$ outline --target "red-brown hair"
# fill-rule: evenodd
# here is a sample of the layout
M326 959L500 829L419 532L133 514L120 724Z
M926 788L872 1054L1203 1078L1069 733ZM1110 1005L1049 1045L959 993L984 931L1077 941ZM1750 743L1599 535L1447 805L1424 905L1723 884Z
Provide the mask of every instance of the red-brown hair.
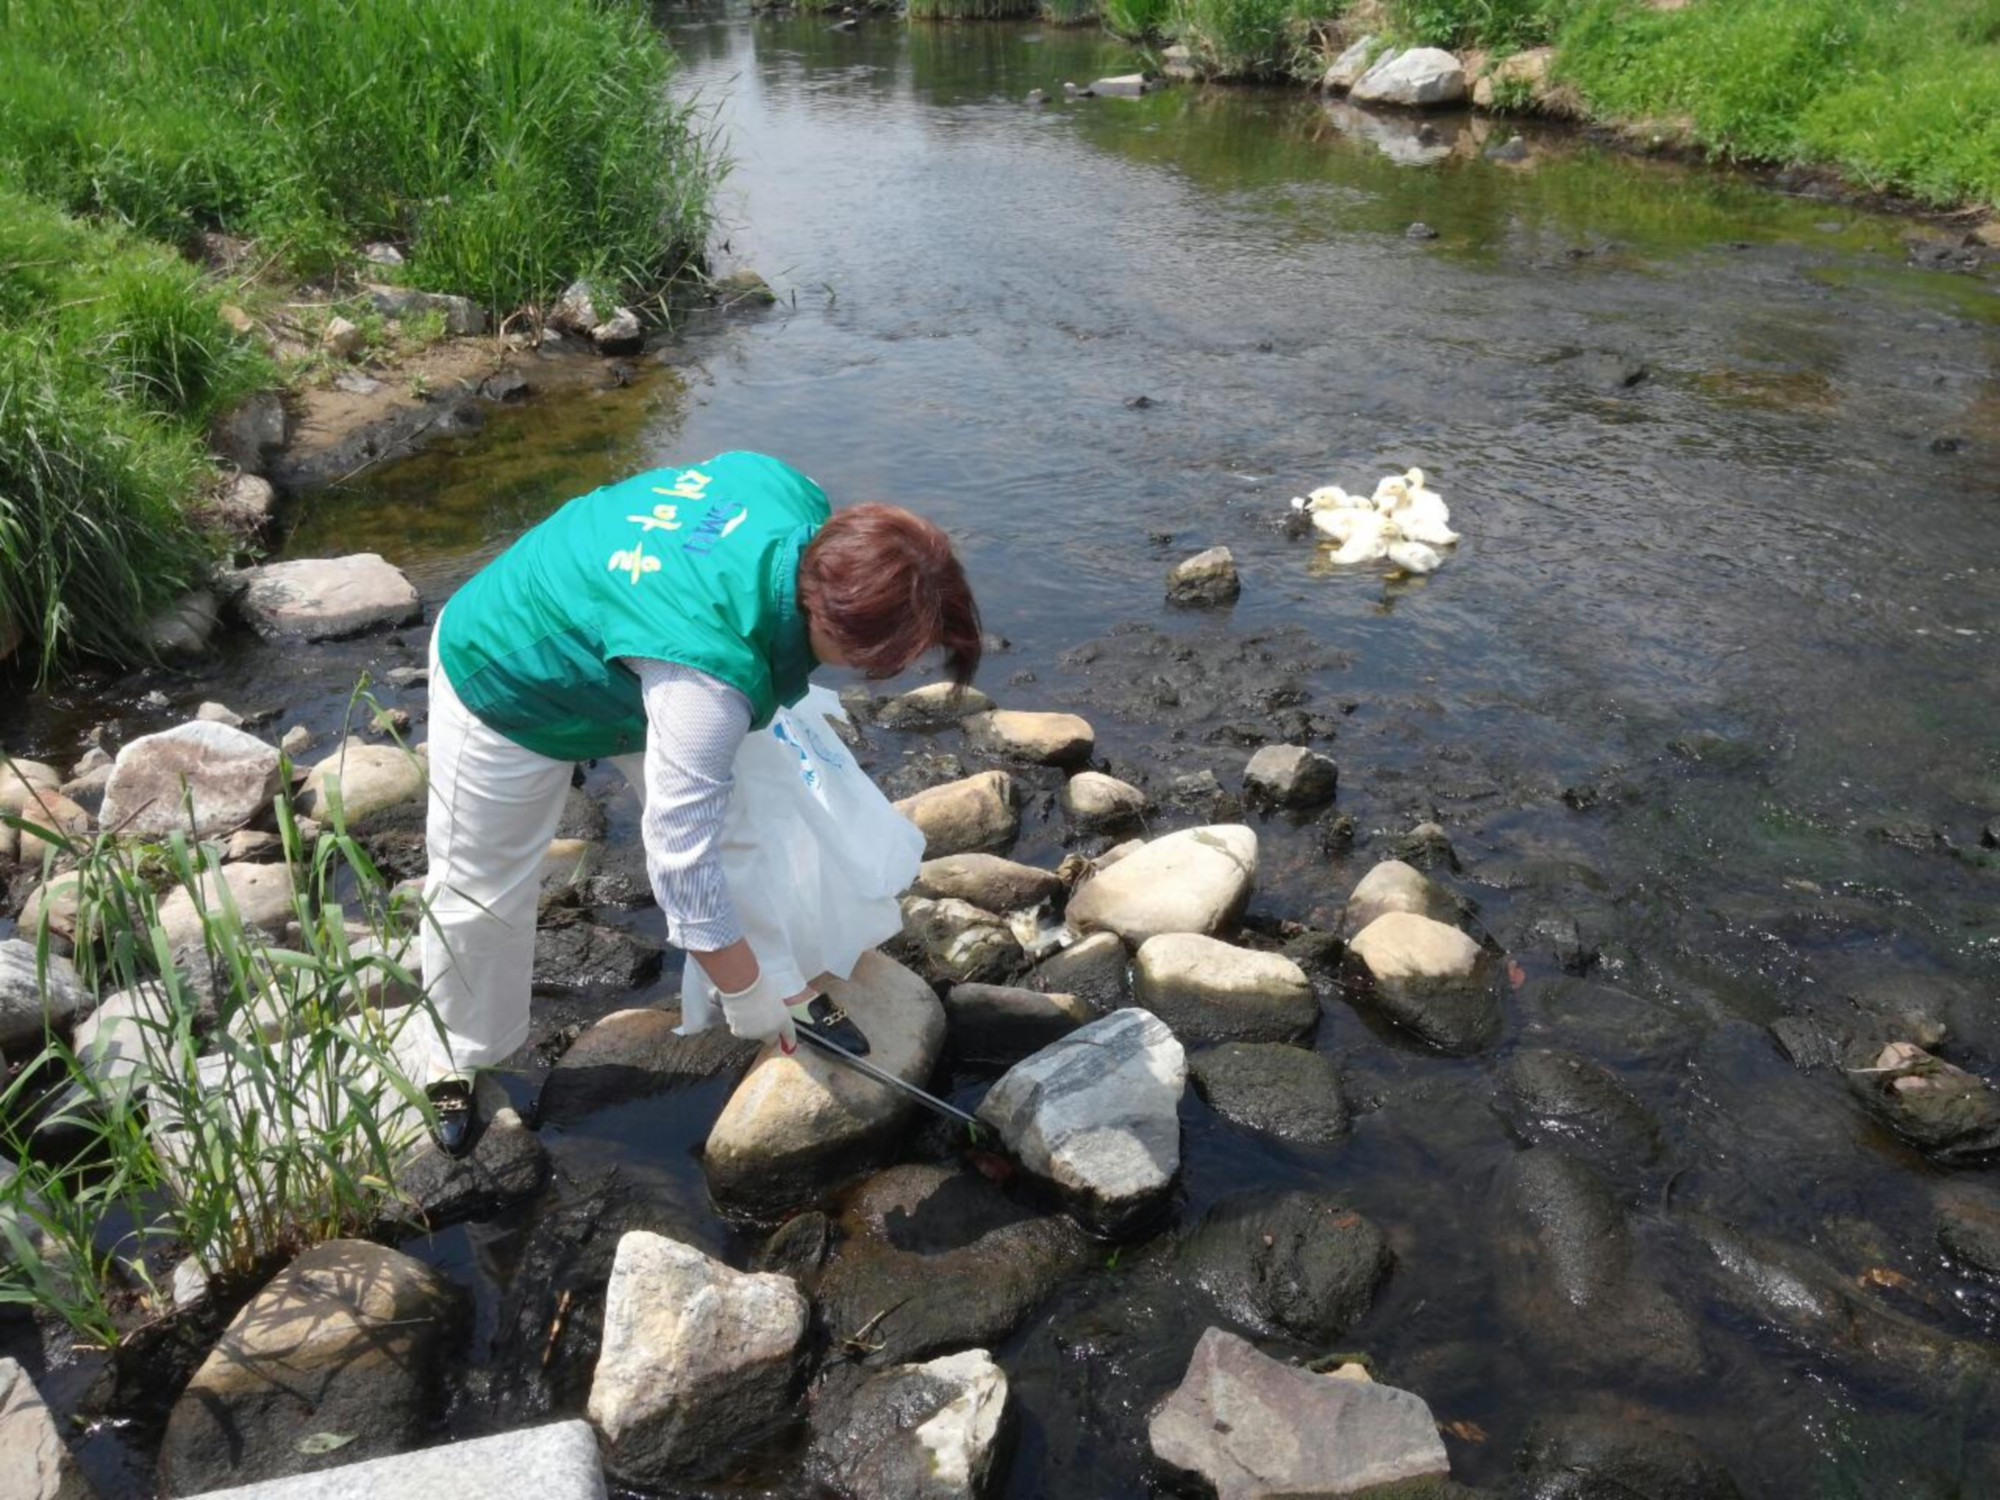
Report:
M839 648L844 658L874 678L893 677L933 646L943 648L945 672L961 687L973 678L982 656L981 622L973 595L947 535L936 525L899 507L870 503L837 511L820 529L804 552L798 575L799 601L806 614Z

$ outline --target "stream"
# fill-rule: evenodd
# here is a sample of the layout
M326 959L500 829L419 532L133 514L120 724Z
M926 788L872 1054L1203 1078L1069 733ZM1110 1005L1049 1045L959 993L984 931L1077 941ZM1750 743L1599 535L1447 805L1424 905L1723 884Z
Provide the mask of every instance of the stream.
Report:
M1749 176L1615 153L1572 133L1528 127L1525 164L1486 159L1513 127L1467 116L1371 116L1298 91L1175 87L1138 99L1061 100L1061 84L1130 70L1136 55L1095 33L1029 25L831 27L820 18L664 21L728 143L723 265L752 265L780 291L776 308L695 318L621 386L493 412L483 429L304 500L283 553L380 552L411 574L431 611L521 530L573 495L637 469L745 446L785 456L843 502L880 498L921 510L952 530L996 635L980 684L1005 706L1083 713L1111 770L1152 789L1205 769L1236 791L1250 746L1306 716L1338 767L1350 847L1321 819L1249 815L1264 842L1250 925L1331 924L1349 888L1416 823L1440 822L1462 868L1436 874L1472 899L1517 966L1500 1041L1474 1057L1441 1057L1329 997L1313 1045L1338 1063L1358 1118L1341 1144L1291 1147L1227 1126L1188 1092L1177 1225L1241 1189L1307 1187L1338 1195L1383 1228L1398 1262L1371 1313L1341 1341L1432 1406L1463 1483L1501 1485L1534 1418L1574 1409L1653 1414L1697 1438L1751 1495L1940 1497L2000 1492L2000 1435L1954 1400L1719 1298L1675 1216L1704 1215L1809 1253L1939 1335L2000 1338L2000 1294L1951 1268L1935 1245L1933 1194L1947 1176L1868 1117L1833 1070L1801 1071L1772 1038L1779 1017L1923 1016L1945 1027L1939 1054L1985 1078L2000 1076L2000 851L1980 845L2000 797L2000 282L1909 265L1910 221L1782 193ZM1703 1377L1664 1385L1555 1356L1536 1324L1568 1316L1556 1297L1523 1292L1505 1177L1523 1142L1496 1105L1495 1070L1523 1047L1561 1047L1607 1065L1660 1122L1660 1156L1620 1184L1658 1281L1701 1325ZM1021 1415L1000 1495L1068 1500L1153 1493L1143 1418L1178 1379L1208 1316L1147 1276L1144 1244L1067 1283L996 1353ZM83 727L112 717L126 739L212 698L331 734L358 672L421 662L422 630L291 652L234 639L212 673L73 683L38 701L3 735L9 750L70 760ZM693 1239L745 1263L759 1239L715 1220L695 1154L723 1095L712 1087L618 1108L548 1134L561 1179L603 1170L672 1207ZM1330 482L1361 488L1420 464L1465 537L1432 577L1390 582L1379 565L1340 570L1283 526L1291 496ZM520 1220L452 1231L415 1250L473 1285L480 1309L474 1363L449 1423L461 1435L528 1418L501 1398L506 1296L526 1229ZM1165 569L1212 544L1234 550L1244 593L1231 610L1169 611ZM151 1493L144 1454L98 1447L92 1470L107 1496ZM1015 858L1050 865L1065 853L1061 815L1032 800ZM537 1015L544 1033L675 993L673 969L652 989ZM711 1492L802 1494L781 1452ZM1550 913L1574 919L1592 966L1532 939ZM874 732L875 770L954 741ZM992 1075L939 1080L967 1104Z

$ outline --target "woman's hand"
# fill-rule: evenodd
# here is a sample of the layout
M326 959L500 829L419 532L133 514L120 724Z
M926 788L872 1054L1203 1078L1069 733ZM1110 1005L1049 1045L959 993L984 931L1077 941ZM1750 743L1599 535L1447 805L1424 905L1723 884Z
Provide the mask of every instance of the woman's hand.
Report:
M747 990L736 992L718 991L717 997L730 1031L740 1038L759 1041L775 1039L784 1053L790 1055L796 1048L796 1028L784 1001L779 999L759 978Z

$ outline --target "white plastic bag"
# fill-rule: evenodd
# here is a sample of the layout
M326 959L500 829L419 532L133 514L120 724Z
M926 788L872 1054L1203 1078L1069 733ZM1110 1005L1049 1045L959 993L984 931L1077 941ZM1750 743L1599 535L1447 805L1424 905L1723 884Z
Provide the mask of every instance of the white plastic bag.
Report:
M915 878L926 845L922 832L892 806L835 732L828 719L847 717L835 693L815 685L796 707L780 710L769 727L746 736L734 763L735 782L723 827L721 860L724 876L760 970L760 986L788 999L823 974L850 977L860 955L901 931L899 896ZM703 1030L721 1020L713 986L698 964L689 963L682 986L682 1034Z

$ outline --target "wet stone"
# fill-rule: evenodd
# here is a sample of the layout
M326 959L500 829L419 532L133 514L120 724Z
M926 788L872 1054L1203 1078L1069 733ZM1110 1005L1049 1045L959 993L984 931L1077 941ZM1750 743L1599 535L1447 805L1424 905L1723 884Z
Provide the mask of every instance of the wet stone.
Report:
M1892 1042L1848 1069L1849 1085L1879 1119L1932 1159L1944 1165L1969 1165L2000 1157L2000 1092L1983 1080L1907 1042Z
M1451 892L1402 859L1380 861L1358 882L1349 898L1344 916L1343 931L1350 939L1383 915L1396 912L1417 914L1451 926L1461 916L1461 904Z
M817 1294L827 1333L836 1340L868 1328L867 1342L882 1347L863 1352L868 1363L897 1364L972 1345L992 1344L1010 1335L1067 1278L1095 1259L1091 1243L1065 1216L1036 1214L977 1173L939 1165L903 1165L873 1176L853 1193L839 1219L837 1249L820 1282Z
M407 1212L417 1225L431 1231L485 1214L532 1196L546 1183L549 1169L548 1156L537 1133L528 1128L515 1110L482 1098L480 1133L470 1153L455 1159L427 1141L398 1176L398 1186L409 1201Z
M964 718L963 726L968 746L981 752L1042 765L1073 766L1088 760L1096 742L1092 726L1079 716L1065 713L991 710Z
M629 932L580 921L543 926L536 934L533 982L538 989L575 992L631 990L659 976L664 958L663 949Z
M1336 1339L1366 1315L1394 1260L1381 1232L1360 1214L1331 1198L1305 1191L1259 1191L1231 1196L1214 1206L1174 1249L1175 1273L1203 1290L1232 1323L1267 1336L1288 1336L1309 1342Z
M1727 1471L1687 1436L1625 1414L1614 1418L1581 1415L1537 1419L1519 1456L1519 1467L1528 1473L1524 1500L1627 1500L1739 1500L1741 1493Z
M1124 943L1113 933L1096 933L1036 965L1022 981L1026 987L1048 993L1068 993L1099 1014L1112 1012L1126 1003L1130 993L1130 957Z
M1500 1070L1500 1108L1519 1136L1533 1144L1556 1144L1572 1149L1614 1172L1652 1161L1659 1149L1659 1129L1645 1108L1607 1068L1576 1053L1531 1047L1514 1054Z
M992 913L1009 913L1060 898L1066 888L1057 873L986 854L965 854L924 861L912 889L915 895L937 899L958 899Z
M779 1273L802 1279L815 1276L825 1261L832 1241L832 1225L826 1214L818 1210L808 1210L787 1220L771 1234L760 1250L754 1270Z
M1008 1399L1007 1377L984 1349L972 1349L920 1364L908 1364L874 1374L851 1386L836 1386L814 1406L815 1437L807 1458L808 1471L853 1500L974 1500L986 1491L1003 1435Z
M18 1055L40 1048L49 1029L63 1032L87 1015L93 1002L67 959L50 954L46 989L41 982L37 942L21 936L0 940L0 1051Z
M1012 1065L1095 1018L1097 1013L1075 996L976 983L954 984L944 998L951 1049L958 1058L974 1063Z
M1233 922L1247 901L1257 873L1258 843L1256 832L1242 825L1216 825L1172 833L1152 841L1091 880L1074 893L1067 912L1070 923L1080 931L1107 930L1136 945L1162 933L1218 934Z
M1167 597L1170 603L1188 607L1212 607L1233 603L1240 596L1241 586L1233 555L1228 547L1216 547L1197 554L1175 565L1167 576Z
M893 804L925 833L927 858L936 858L960 853L997 852L1011 845L1019 830L1019 814L1014 804L1013 779L1003 772L991 771L928 789Z
M1025 969L1026 958L1018 938L998 916L956 899L935 900L907 896L903 901L903 935L923 957L925 970L934 978L953 983L1001 983Z
M1278 806L1294 808L1314 807L1335 797L1338 784L1338 768L1330 758L1300 745L1269 745L1255 752L1245 770L1245 790L1252 796Z
M1952 1184L1938 1193L1938 1242L1947 1253L1966 1266L1990 1276L2000 1277L2000 1194L1964 1185Z
M990 712L996 705L985 692L969 686L960 688L949 681L927 685L871 703L869 718L881 727L899 730L930 730L954 725L971 716Z
M1148 939L1139 949L1134 965L1133 1003L1157 1014L1179 1036L1190 1041L1294 1041L1308 1034L1318 1022L1319 1004L1302 969L1281 955L1240 948L1197 934L1164 934Z
M1459 870L1459 862L1449 837L1441 825L1425 821L1391 841L1390 851L1394 857L1419 870Z
M914 798L920 793L965 778L965 768L957 755L930 751L922 751L907 755L893 768L880 773L876 778L886 796L898 803Z
M1376 919L1350 942L1350 999L1371 1008L1433 1047L1454 1055L1469 1055L1493 1043L1501 1028L1501 1011L1491 981L1482 974L1481 951L1464 933L1415 914L1394 912Z
M741 1078L755 1059L760 1044L735 1037L720 1025L689 1036L677 1035L682 1013L676 1008L645 1008L619 1010L591 1025L561 1057L543 1087L537 1112L544 1122L565 1126L598 1111L717 1077Z
M1070 822L1082 831L1101 832L1130 827L1143 819L1148 807L1148 799L1143 791L1117 778L1094 771L1083 771L1067 780L1061 794L1061 807Z
M1229 1042L1191 1054L1189 1072L1198 1093L1218 1115L1239 1126L1300 1144L1324 1144L1341 1139L1347 1132L1347 1110L1336 1065L1329 1059L1298 1047L1271 1043Z

